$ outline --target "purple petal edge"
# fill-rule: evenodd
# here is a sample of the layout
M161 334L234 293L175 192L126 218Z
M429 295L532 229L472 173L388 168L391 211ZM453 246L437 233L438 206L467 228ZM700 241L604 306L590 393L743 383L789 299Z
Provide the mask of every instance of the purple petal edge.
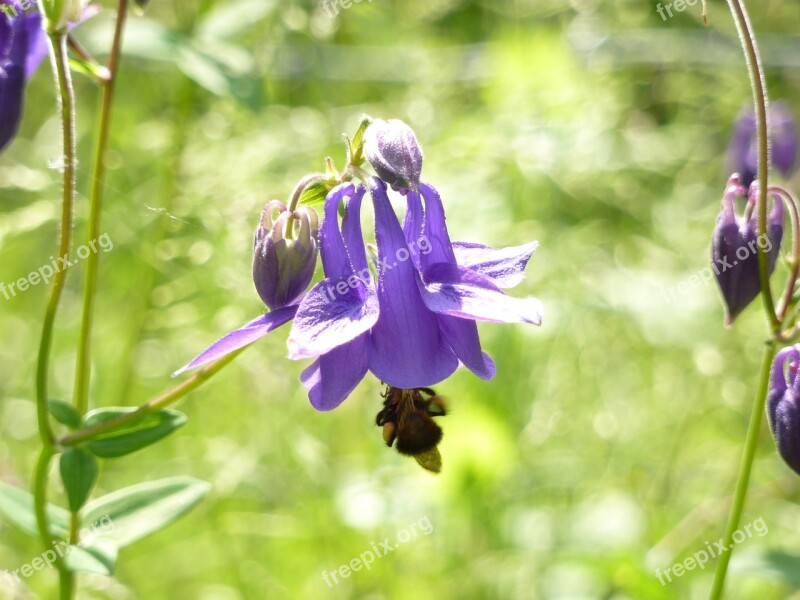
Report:
M298 305L293 305L270 312L255 319L242 327L227 334L215 342L185 366L173 373L173 378L187 371L215 361L235 351L253 343L273 330L291 320L297 311Z

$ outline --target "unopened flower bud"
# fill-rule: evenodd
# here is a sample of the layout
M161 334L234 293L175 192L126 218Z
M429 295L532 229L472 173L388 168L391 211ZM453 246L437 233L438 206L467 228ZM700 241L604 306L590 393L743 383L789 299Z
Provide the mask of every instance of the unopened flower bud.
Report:
M795 345L781 350L776 356L773 362L767 404L767 411L771 430L781 457L796 473L800 474L800 379L797 375L800 364L800 345Z
M292 212L280 201L274 200L266 204L262 212L261 221L255 233L254 246L253 275L255 286L262 300L272 311L290 305L306 290L314 274L318 253L318 244L317 237L319 225L317 213L307 205Z
M785 103L779 101L770 105L768 114L771 146L770 155L771 165L786 178L790 176L796 163L798 146L798 134L795 122L789 109ZM742 185L749 186L758 176L758 151L756 118L752 108L744 108L737 119L733 135L728 150L728 162L730 171L740 173Z
M770 276L774 269L779 250L783 232L783 205L777 199L768 217L766 238L759 237L757 231L757 216L754 211L758 195L758 186L756 182L751 186L747 204L743 216L736 216L735 200L745 194L738 175L734 174L730 179L722 201L722 210L718 217L712 241L711 265L719 285L726 308L726 326L730 326L735 318L758 296L760 289L758 258L759 248L768 251L768 269Z
M78 23L82 18L83 12L88 3L88 0L39 0L40 11L45 17L45 28L49 31L62 31L66 30L70 23Z
M379 178L394 188L417 189L420 179L423 159L423 155L416 137L412 129L402 121L395 119L386 120L376 119L367 128L364 138L364 151L366 156Z

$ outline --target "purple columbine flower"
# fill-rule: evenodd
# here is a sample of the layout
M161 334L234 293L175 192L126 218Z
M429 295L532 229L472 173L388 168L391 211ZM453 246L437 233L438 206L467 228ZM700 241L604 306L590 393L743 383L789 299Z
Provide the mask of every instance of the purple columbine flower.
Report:
M757 297L760 291L758 260L758 248L764 248L768 253L769 274L773 272L780 248L783 231L783 206L780 200L775 199L773 208L768 216L766 240L758 237L757 230L757 216L754 211L758 195L758 182L751 185L746 207L742 216L737 216L735 205L736 199L745 195L745 191L740 182L738 175L734 174L730 179L722 201L722 209L717 219L712 241L711 266L714 271L726 308L725 325L730 326L738 315Z
M742 185L746 188L757 178L758 162L758 154L756 118L751 106L742 110L738 116L728 151L729 170L740 174ZM797 161L798 134L794 119L787 105L780 100L769 106L769 121L771 145L771 165L787 179L791 174Z
M439 472L442 460L437 448L443 432L432 419L447 414L443 400L430 388L448 377L462 365L484 380L495 377L495 364L481 348L476 321L541 324L542 312L539 300L511 298L502 290L518 284L537 243L499 250L478 244L450 241L440 195L431 185L420 182L422 155L412 130L400 121L377 121L366 131L365 152L381 178L371 177L366 185L343 182L327 193L319 235L319 248L325 277L304 294L310 277L314 221L309 219L296 245L282 245L286 208L278 201L268 204L256 235L254 274L257 290L272 312L223 337L179 372L214 361L255 341L289 320L293 320L288 342L290 359L314 359L300 376L313 407L324 412L340 405L369 372L387 385L383 408L375 418L387 444L413 457L426 469ZM375 215L374 273L370 265L361 227L361 205L368 188ZM402 226L388 197L387 183L396 188L408 205ZM289 250L297 253L295 257L281 258ZM345 212L340 224L339 211L342 204Z
M371 276L360 228L360 206L365 190L345 183L346 211L340 232L336 218L339 198L331 194L327 198L321 230L321 253L327 277L307 293L298 309L289 338L290 359L317 358L301 377L315 409L332 410L346 398L368 371L392 388L411 390L426 388L446 379L461 363L485 380L494 377L495 365L481 349L475 321L541 323L540 303L532 299L517 299L507 296L500 286L516 284L536 246L531 244L504 252L472 244L457 245L466 262L459 264L446 227L439 195L432 186L420 183L420 191L404 190L409 204L403 228L390 205L385 182L373 177L369 184L375 212L377 283Z
M25 87L26 83L47 53L47 40L41 24L41 15L36 11L25 13L17 0L0 0L0 66L0 140L0 153L7 146L17 133L21 119Z
M771 430L781 457L796 473L800 474L800 379L797 374L800 366L800 345L795 345L781 350L776 356L773 361L767 405L767 411Z
M302 207L292 212L280 201L274 200L267 203L262 212L261 219L254 236L253 280L257 291L270 312L223 336L185 366L175 372L174 376L191 369L211 363L256 341L292 319L315 270L318 252L318 217L310 207ZM288 235L290 227L292 235Z

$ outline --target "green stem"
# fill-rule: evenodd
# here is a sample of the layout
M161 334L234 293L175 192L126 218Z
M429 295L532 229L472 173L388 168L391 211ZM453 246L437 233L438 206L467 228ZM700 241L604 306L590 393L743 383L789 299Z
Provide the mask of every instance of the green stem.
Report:
M752 465L756 450L768 387L771 364L775 351L776 340L781 337L781 320L776 311L769 282L768 251L765 245L759 245L758 250L759 278L762 299L772 333L772 339L767 343L758 390L753 406L734 496L725 532L724 543L728 550L719 557L709 600L719 600L722 596L728 566L733 550L733 536L738 528L749 484ZM759 239L766 239L769 154L769 135L767 119L768 101L764 75L756 40L745 5L743 0L728 0L728 4L733 15L744 51L753 92L757 124L759 196L757 202Z
M291 213L296 209L304 190L309 186L315 183L328 181L328 176L321 173L312 173L302 178L296 186L291 195L288 208Z
M51 535L46 507L47 507L47 499L46 492L50 462L54 454L53 447L42 447L36 466L34 477L34 507L40 538L44 545L49 547L51 543Z
M73 206L75 190L75 145L74 122L74 98L70 73L67 64L66 36L62 33L49 36L54 73L59 90L59 102L63 134L63 195L61 223L57 254L64 261L68 261L72 240L73 214ZM42 442L45 447L52 446L53 436L49 421L47 404L48 394L48 374L54 324L60 300L66 280L66 269L59 269L54 277L51 293L46 309L38 354L36 376L36 391L38 424Z
M169 391L152 399L139 407L134 411L103 422L97 425L68 435L60 439L59 443L65 447L73 446L87 441L101 434L134 422L146 415L168 407L187 394L199 387L232 361L249 346L246 346L220 359Z
M749 484L753 461L758 444L760 431L768 389L771 365L775 352L775 342L771 340L767 344L765 349L757 394L753 404L736 486L724 537L724 547L729 549L720 555L709 600L719 600L722 596L727 569L734 547L733 538L734 534L738 529Z
M48 376L54 326L59 304L66 280L66 269L59 269L54 278L50 298L46 309L38 355L36 377L36 398L38 423L42 444L42 451L37 465L34 484L34 501L37 525L42 540L46 547L50 548L51 536L47 513L47 478L50 462L54 454L54 439L48 415ZM48 33L54 75L59 93L59 104L62 126L63 148L63 195L60 233L57 253L64 261L68 261L72 241L73 213L75 186L76 151L75 142L75 103L70 71L68 66L67 37L65 32ZM61 599L68 600L74 587L72 575L59 560Z
M102 85L101 107L98 116L97 132L87 235L87 243L91 244L99 237L105 172L105 161L109 138L111 112L121 51L122 34L127 13L128 0L120 0L118 9L114 36L108 64L109 78ZM91 372L91 334L97 285L97 275L99 263L99 253L93 252L88 255L86 262L83 293L82 318L78 346L75 377L74 402L78 411L83 415L88 409L88 401Z
M754 32L743 0L727 0L734 17L744 52L753 91L757 125L759 194L757 207L758 213L758 239L766 239L767 202L768 189L769 149L769 137L767 120L768 100L764 74ZM769 283L768 250L761 244L758 248L759 278L763 303L774 335L780 331L781 323L776 313L774 301Z
M768 187L768 192L778 195L783 201L789 213L792 233L792 261L790 267L790 271L783 297L778 306L778 316L782 324L785 323L788 312L792 305L797 281L800 274L800 211L798 208L798 201L790 191L779 185L772 185ZM785 332L781 332L781 339L782 339Z

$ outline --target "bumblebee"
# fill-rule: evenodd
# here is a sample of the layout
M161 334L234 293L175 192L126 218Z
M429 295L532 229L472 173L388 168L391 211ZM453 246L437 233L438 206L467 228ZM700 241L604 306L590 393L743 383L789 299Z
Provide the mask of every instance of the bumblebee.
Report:
M399 453L413 457L423 468L436 473L441 472L441 456L437 448L444 432L432 418L446 415L446 409L442 398L429 388L402 389L389 386L383 395L384 401L383 409L376 415L376 424L383 428L383 437L388 447L394 446Z

